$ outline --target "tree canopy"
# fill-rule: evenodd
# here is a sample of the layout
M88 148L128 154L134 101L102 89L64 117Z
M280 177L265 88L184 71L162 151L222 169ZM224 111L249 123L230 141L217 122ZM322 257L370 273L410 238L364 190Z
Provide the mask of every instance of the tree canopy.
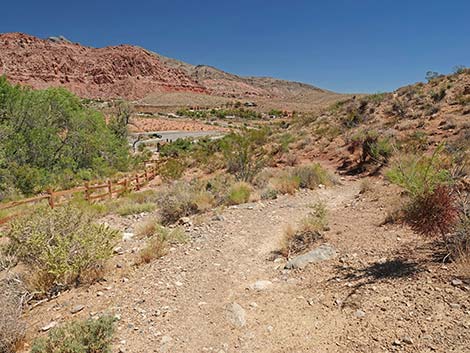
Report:
M5 77L0 77L0 200L11 194L19 192L26 195L38 192L52 185L69 186L75 181L108 175L128 168L130 160L126 137L114 126L108 126L102 114L85 106L79 98L63 88L51 88L44 90L36 90L26 87L10 84Z

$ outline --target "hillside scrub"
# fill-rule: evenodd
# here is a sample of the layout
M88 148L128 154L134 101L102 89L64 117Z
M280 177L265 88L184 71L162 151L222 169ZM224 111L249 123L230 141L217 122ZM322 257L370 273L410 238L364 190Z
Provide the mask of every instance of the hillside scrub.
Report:
M103 316L96 320L90 319L83 321L75 321L67 323L60 327L55 328L50 331L47 337L36 339L33 343L31 353L99 353L110 353L111 349L112 337L114 333L114 326L115 318L110 316Z
M449 243L449 234L454 230L459 218L459 208L457 202L457 191L450 171L451 165L443 155L443 145L440 145L431 156L405 156L399 159L395 160L387 174L389 180L405 189L409 197L409 201L404 207L404 220L417 232L426 236L439 236Z
M35 90L25 87L11 85L4 77L0 77L0 201L18 191L26 195L37 193L52 185L69 187L79 180L111 175L116 172L127 170L130 164L127 142L118 124L107 125L102 114L85 107L78 97L61 88L52 88L44 90Z
M91 216L82 210L69 206L65 206L56 209L40 208L27 217L23 217L13 221L5 234L9 241L5 251L29 267L31 275L30 283L33 288L41 293L48 294L58 288L64 288L86 282L92 282L98 278L102 272L104 263L111 255L118 233L106 226L94 224Z
M264 146L267 141L268 131L264 129L259 130L247 130L240 134L233 133L225 137L221 142L222 151L225 158L227 171L232 174L240 181L251 182L256 175L262 168L266 162L265 158L266 152Z

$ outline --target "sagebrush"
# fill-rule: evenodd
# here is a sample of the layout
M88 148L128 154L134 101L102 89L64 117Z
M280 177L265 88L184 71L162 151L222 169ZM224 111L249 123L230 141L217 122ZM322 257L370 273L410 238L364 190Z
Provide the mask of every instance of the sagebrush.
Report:
M83 321L76 321L65 324L61 327L55 328L50 331L47 337L43 338L39 338L34 341L32 346L31 353L110 353L112 339L114 332L114 326L115 318L111 316L103 316L96 320L90 319Z
M92 217L86 212L72 206L67 206L54 209L46 208L40 208L27 217L23 217L13 221L5 234L9 241L6 252L14 256L29 267L32 275L34 273L32 284L37 290L48 292L56 288L61 288L95 280L103 269L104 261L111 256L113 247L119 233L104 225L95 224Z

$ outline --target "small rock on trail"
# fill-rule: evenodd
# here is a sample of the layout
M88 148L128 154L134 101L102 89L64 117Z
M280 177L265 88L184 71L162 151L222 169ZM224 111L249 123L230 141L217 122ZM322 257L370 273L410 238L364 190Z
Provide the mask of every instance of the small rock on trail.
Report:
M227 305L226 309L227 313L227 319L236 327L242 327L246 325L246 313L244 309L238 304L237 303L234 303Z

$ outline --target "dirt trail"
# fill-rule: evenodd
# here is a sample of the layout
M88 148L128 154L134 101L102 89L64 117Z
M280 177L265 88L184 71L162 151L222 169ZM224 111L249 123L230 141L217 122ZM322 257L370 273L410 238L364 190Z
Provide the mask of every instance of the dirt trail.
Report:
M457 332L461 325L470 324L470 316L462 309L470 307L468 296L462 289L444 283L430 269L424 276L423 285L418 289L410 277L420 272L409 264L399 265L393 275L387 273L389 261L410 246L416 247L417 236L400 226L378 227L385 214L386 198L380 203L375 194L368 197L359 194L359 182L345 180L343 185L310 192L300 192L295 196L283 196L276 200L232 207L200 224L188 227L191 243L173 248L166 257L130 272L121 263L114 279L85 290L77 290L63 294L56 300L38 308L31 313L43 318L37 327L51 320L63 320L71 314L66 310L78 304L86 304L86 310L76 315L84 317L101 312L110 312L120 315L115 345L115 351L128 352L342 352L427 351L464 352L470 341L468 332ZM294 225L310 211L309 205L323 199L329 211L330 228L324 239L338 250L338 258L309 266L303 271L284 271L284 262L273 261L272 255L287 224ZM435 306L447 311L447 303L459 303L461 309L449 319L444 316L430 320ZM271 281L267 289L258 290L248 288L258 281ZM372 265L382 264L386 267L373 273ZM413 302L407 296L409 291L418 291ZM444 335L436 331L444 325L447 331ZM233 320L233 303L239 309ZM380 185L377 194L386 186Z

